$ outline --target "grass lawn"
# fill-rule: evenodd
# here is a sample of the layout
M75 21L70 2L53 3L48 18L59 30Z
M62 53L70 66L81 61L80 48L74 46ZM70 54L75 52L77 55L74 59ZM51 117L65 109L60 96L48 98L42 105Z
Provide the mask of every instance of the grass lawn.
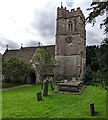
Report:
M36 92L39 92L41 89L40 85L34 85L32 86L26 87L18 89L3 91L2 96L3 101L2 102L2 117L5 118L104 118L106 115L106 91L100 87L88 86L85 88L84 92L80 95L66 94L52 93L50 89L49 92L49 96L43 98L43 101L39 102L37 101L36 96ZM97 114L94 116L93 117L89 115L89 104L93 102L95 105L95 110Z
M0 89L1 87L4 88L15 87L15 86L24 85L24 83L18 83L6 82L0 82Z

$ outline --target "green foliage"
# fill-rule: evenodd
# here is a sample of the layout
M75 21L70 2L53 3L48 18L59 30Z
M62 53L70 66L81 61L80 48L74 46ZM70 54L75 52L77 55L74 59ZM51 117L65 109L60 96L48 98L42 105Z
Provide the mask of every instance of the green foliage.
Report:
M92 80L92 71L90 66L86 67L86 68L84 76L84 82L87 84L91 84Z
M101 54L100 61L100 65L103 76L104 81L107 86L108 84L108 38L105 38L102 43L101 47L100 48L100 56Z
M32 64L35 64L37 62L38 63L41 74L42 75L46 75L53 74L54 65L55 63L54 59L51 54L48 48L38 48L35 53L32 59Z
M27 72L28 73L30 70L30 66L22 61L15 58L11 58L5 61L3 61L2 65L3 75L5 80L14 82L18 82L22 81L25 82L25 77Z
M93 76L94 80L95 79L101 80L99 81L102 83L102 87L104 83L104 85L108 85L108 38L105 38L100 46L100 49L99 47L97 52L96 53L96 57L95 55L94 59L90 60L92 59L89 59L89 53L87 56L87 64L89 64L93 72L95 72ZM108 1L105 2L92 2L91 4L91 8L86 9L88 10L92 10L89 15L86 19L87 22L92 23L93 23L93 27L96 21L96 19L94 19L101 15L102 16L106 13L107 15L108 11ZM108 20L108 14L105 19L104 18L103 23L100 24L100 28L102 28L102 26L105 26L105 33L107 33L108 31L108 26L107 28ZM99 76L100 76L100 78L98 77ZM98 76L97 75L98 74Z
M88 67L87 68L87 72L86 70L85 77L86 81L88 81L92 84L96 84L101 83L102 87L104 87L108 85L108 38L105 38L100 46L101 47L92 46L88 46L87 49L87 66L88 66L91 68L88 69ZM90 70L91 69L92 74L92 78L90 81L89 77L87 77L90 72Z
M92 85L99 86L97 85L101 85L103 89L104 84L103 77L103 76L101 72L101 70L96 71L98 72L93 72L92 76L93 80L92 81Z
M95 77L94 73L96 73L99 69L100 66L99 65L97 54L99 50L99 46L93 45L95 46L87 46L86 49L86 55L87 53L86 60L86 67L87 65L85 73L84 78L85 83L90 84L94 84L94 75Z
M108 1L104 2L92 2L91 4L91 8L86 9L88 10L92 10L89 15L86 19L87 22L93 23L93 27L96 21L95 17L96 19L98 16L102 16L106 13L106 9L108 12ZM102 26L106 26L108 23L108 16L102 21L104 22L100 24L100 29ZM105 28L105 32L108 32L108 28Z
M96 58L96 55L99 50L99 47L95 45L93 46L87 46L86 49L87 56L86 57L86 66L88 66L88 65L92 68L94 68L95 63L96 64L98 68L98 62ZM92 65L92 66L91 67L91 65Z
M106 91L100 87L90 86L86 86L85 90L84 91L81 95L66 94L62 94L52 93L51 89L49 89L49 94L47 97L43 97L43 101L39 102L37 100L36 95L35 93L40 91L40 85L33 85L35 86L31 86L17 89L4 91L2 93L2 100L3 98L2 105L2 114L3 118L45 118L93 118L102 118L106 117ZM93 102L95 106L95 110L97 114L93 117L89 115L89 106L91 102Z

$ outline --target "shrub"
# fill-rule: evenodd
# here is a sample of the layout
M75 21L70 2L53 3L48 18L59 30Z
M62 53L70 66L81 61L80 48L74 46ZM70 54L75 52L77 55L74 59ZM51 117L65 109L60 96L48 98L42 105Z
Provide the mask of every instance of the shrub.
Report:
M9 82L9 81L14 82L22 82L20 81L25 82L26 82L26 78L25 80L26 76L26 74L30 72L31 69L29 65L22 61L15 58L11 58L5 61L3 61L2 66L4 79Z
M93 83L92 82L92 71L89 65L88 68L87 66L84 74L84 83L89 84Z

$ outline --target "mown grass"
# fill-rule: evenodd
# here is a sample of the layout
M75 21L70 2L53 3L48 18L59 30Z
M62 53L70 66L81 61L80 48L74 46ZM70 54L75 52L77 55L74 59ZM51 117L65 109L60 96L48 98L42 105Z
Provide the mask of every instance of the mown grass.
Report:
M2 92L0 90L0 120L2 117Z
M35 85L31 86L18 89L3 91L2 96L3 101L2 102L2 117L5 118L104 118L106 115L106 91L100 87L88 86L85 88L84 92L80 95L67 94L53 93L49 89L49 96L43 98L43 101L39 102L37 101L36 96L36 92L39 92L41 89L40 85ZM89 104L93 102L95 105L95 110L97 114L94 116L93 117L89 115Z
M24 83L19 83L7 82L0 82L0 89L1 87L4 88L15 87L15 86L24 85Z

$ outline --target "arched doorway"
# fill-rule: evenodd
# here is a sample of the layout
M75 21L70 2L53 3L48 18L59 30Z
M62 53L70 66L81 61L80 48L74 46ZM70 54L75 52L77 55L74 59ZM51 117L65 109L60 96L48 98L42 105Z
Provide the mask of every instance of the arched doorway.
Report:
M31 84L35 84L36 82L36 76L35 72L31 72L30 76L31 82Z

